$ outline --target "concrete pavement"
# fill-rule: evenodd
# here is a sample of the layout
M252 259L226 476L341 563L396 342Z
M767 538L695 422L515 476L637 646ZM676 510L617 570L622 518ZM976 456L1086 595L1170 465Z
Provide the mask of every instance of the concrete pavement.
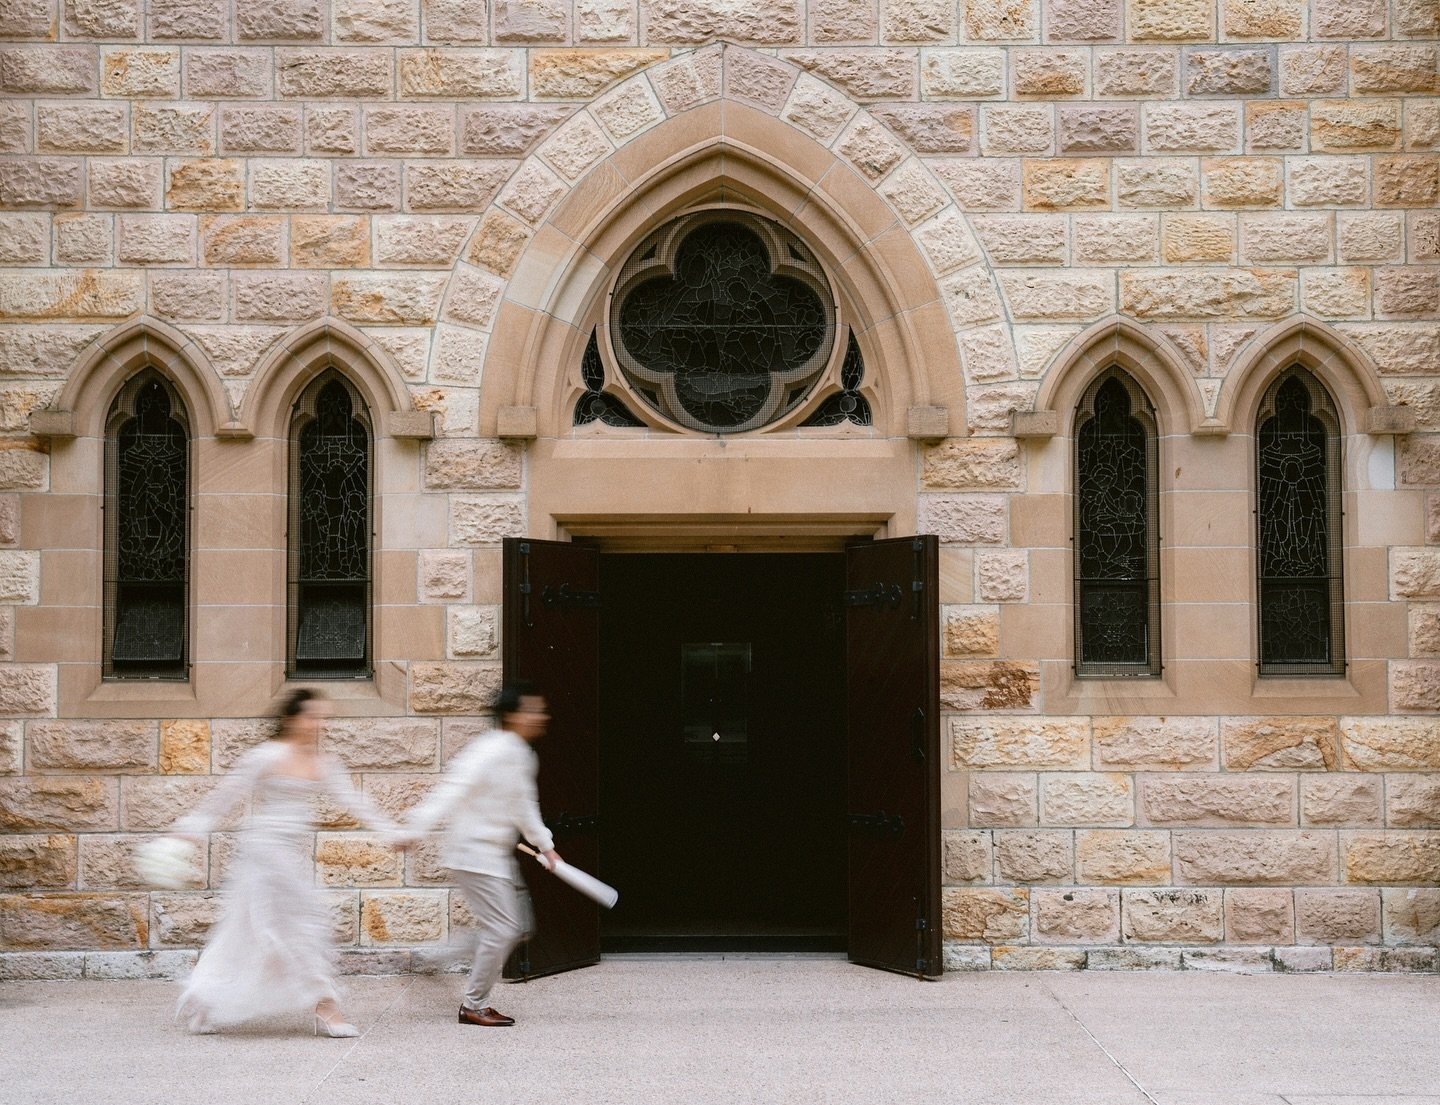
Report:
M254 1105L467 1102L501 1105L815 1103L1023 1105L1440 1105L1440 976L1236 975L1201 973L950 974L938 983L922 983L822 958L621 958L581 972L497 990L495 1004L520 1020L514 1029L478 1029L454 1023L462 979L453 975L346 979L347 1012L365 1033L356 1040L314 1039L300 1019L192 1038L169 1019L177 985L163 982L15 982L0 984L0 1100L9 1105Z

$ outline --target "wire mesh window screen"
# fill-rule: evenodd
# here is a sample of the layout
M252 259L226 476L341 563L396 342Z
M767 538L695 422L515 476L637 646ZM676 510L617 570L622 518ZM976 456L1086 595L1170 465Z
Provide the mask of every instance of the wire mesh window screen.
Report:
M793 410L807 396L830 362L836 339L836 312L828 281L813 254L795 235L769 220L745 212L709 211L680 217L644 239L621 270L610 302L610 338L621 372L635 391L661 415L691 430L720 434L743 432L767 425Z
M106 423L103 576L102 677L180 680L188 678L189 656L190 476L190 440L188 415L177 393L158 371L146 369L129 379L112 404Z
M606 381L605 370L598 347L597 333L593 330L581 360L581 378L586 390L576 403L573 418L574 425L579 426L597 422L610 427L630 428L643 427L644 423L631 412L620 398L605 391Z
M1272 676L1337 675L1345 671L1342 536L1341 428L1337 408L1325 387L1308 371L1297 366L1285 370L1266 390L1256 421L1256 514L1259 674Z
M1144 393L1129 375L1112 366L1087 387L1078 409L1075 430L1074 558L1075 669L1080 677L1155 676L1161 671L1160 636L1158 492L1158 437L1154 410Z
M372 649L372 510L373 454L369 414L358 392L337 372L329 369L308 386L293 411L291 433L287 575L288 591L287 675L318 679L370 678Z

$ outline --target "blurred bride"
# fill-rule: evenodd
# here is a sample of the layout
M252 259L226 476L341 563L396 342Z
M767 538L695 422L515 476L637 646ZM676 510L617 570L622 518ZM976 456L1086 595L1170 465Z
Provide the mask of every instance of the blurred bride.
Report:
M250 751L195 811L180 819L171 831L198 844L232 808L248 797L253 806L224 885L226 893L223 909L180 999L178 1010L192 1033L206 1033L263 1017L313 1010L316 1032L335 1037L357 1037L360 1031L347 1021L339 1009L330 910L322 892L315 886L312 854L316 800L328 794L370 827L389 831L395 827L351 786L340 763L319 751L318 738L331 709L321 694L304 688L293 691L283 702L275 737Z

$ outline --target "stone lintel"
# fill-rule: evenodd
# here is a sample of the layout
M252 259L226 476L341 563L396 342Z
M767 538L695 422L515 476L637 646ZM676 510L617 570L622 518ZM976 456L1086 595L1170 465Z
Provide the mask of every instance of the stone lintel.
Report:
M384 422L385 432L389 437L419 440L433 440L435 436L435 416L433 412L425 411L394 411L385 413Z
M912 439L921 440L938 440L949 436L949 421L948 408L937 406L914 406L907 409L907 436Z
M67 439L75 437L74 412L66 410L42 410L32 411L29 417L29 429L34 436Z
M223 424L216 429L215 435L217 439L241 442L253 440L254 436L253 430L242 422L232 421Z
M1366 420L1366 432L1373 435L1393 435L1407 434L1413 431L1416 425L1416 417L1413 409L1405 405L1375 405L1368 408Z
M1046 410L1044 411L1013 411L1011 420L1012 424L1012 437L1023 439L1047 439L1059 434L1059 415L1057 411Z
M530 440L536 438L538 434L536 409L531 406L512 406L501 408L498 413L497 426L497 437L502 438Z

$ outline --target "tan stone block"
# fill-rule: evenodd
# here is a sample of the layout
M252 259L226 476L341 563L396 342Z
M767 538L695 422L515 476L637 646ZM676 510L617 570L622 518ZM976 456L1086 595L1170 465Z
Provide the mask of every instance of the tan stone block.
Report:
M406 207L415 211L467 211L483 208L493 199L514 168L514 163L506 161L472 162L439 162L409 164L406 174Z
M214 893L173 892L151 894L150 941L153 947L200 947L205 943L210 930L219 919L223 903L222 896Z
M363 99L389 97L393 89L393 51L381 48L363 49L283 48L276 48L275 62L279 94L284 98L310 99L336 97Z
M499 639L499 616L496 608L480 606L451 606L447 611L447 636L450 654L455 657L470 659L492 659L498 655Z
M1435 44L1412 43L1369 47L1357 46L1350 49L1350 91L1355 94L1420 93L1435 92L1440 78L1440 61Z
M976 128L973 109L962 105L940 104L877 104L870 107L870 114L888 127L911 149L920 154L953 153L971 152Z
M1208 152L1237 152L1241 143L1240 105L1232 103L1151 103L1144 104L1144 150L1154 153Z
M1080 264L1105 264L1127 262L1154 262L1159 234L1156 217L1147 215L1094 215L1075 217L1073 221L1073 259ZM1028 376L1036 373L1021 371Z
M211 719L213 761L216 772L226 772L232 770L249 751L274 736L277 730L277 724L273 718L253 719Z
M1195 206L1199 196L1199 180L1194 163L1188 160L1147 158L1136 162L1121 161L1116 164L1117 205L1121 207L1174 209Z
M235 160L197 160L171 163L165 197L167 207L174 210L211 212L240 210L244 202L244 179L242 162Z
M624 42L633 40L635 36L635 12L633 6L624 0L577 0L574 11L575 35L580 42Z
M118 236L117 257L122 263L142 265L161 264L194 264L196 224L195 216L183 215L123 215L118 218Z
M1215 34L1216 17L1214 0L1131 0L1126 6L1127 34L1134 41L1202 41L1210 38Z
M367 267L370 261L370 240L368 219L355 216L313 215L292 217L290 224L290 244L291 264L297 267L328 268Z
M1308 113L1303 103L1288 101L1252 101L1245 104L1245 133L1247 147L1252 150L1300 150L1305 146L1308 130Z
M1076 872L1078 881L1107 884L1167 884L1171 877L1171 847L1170 834L1166 832L1126 831L1100 829L1076 831Z
M1058 108L1059 130L1058 145L1061 153L1072 154L1081 153L1136 154L1139 147L1139 128L1137 111L1133 105L1119 106L1063 105Z
M941 540L961 544L1000 544L1004 539L1006 502L1002 497L993 495L931 495L922 497L920 504L922 523L920 531L939 534Z
M358 112L352 107L324 107L310 106L305 113L305 132L306 152L310 154L355 154L360 147L360 133ZM336 166L337 192L346 167Z
M969 711L986 710L1025 710L1034 707L1034 695L1039 683L1038 664L998 661L942 662L940 676L940 693L942 705L948 709Z
M998 49L968 48L960 50L933 49L924 52L921 71L922 91L926 99L972 99L1002 96L1005 91L1005 52Z
M220 143L224 154L273 152L277 153L300 152L301 114L300 108L287 106L243 107L234 106L222 109L220 123Z
M419 32L417 13L414 6L404 0L332 0L331 15L334 42L409 43L415 41Z
M1385 781L1385 825L1394 828L1440 828L1440 775L1389 775Z
M965 210L1018 210L1020 206L1020 161L1016 159L1001 159L992 162L980 159L931 160L931 167Z
M983 131L980 144L982 153L989 155L1036 153L1043 154L1052 152L1055 140L1054 109L1048 104L994 104L983 108Z
M1097 97L1149 98L1178 96L1179 91L1178 72L1179 52L1172 49L1123 48L1096 52L1094 64L1094 92Z
M1397 709L1407 711L1440 710L1440 662L1419 660L1415 661L1395 661L1390 664L1389 679L1392 702Z
M1433 656L1440 655L1440 604L1433 603L1411 605L1408 613L1410 650L1412 656Z
M436 943L443 940L447 932L447 897L445 891L425 891L405 893L361 891L361 945Z
M23 723L15 721L0 722L0 775L18 775L23 769Z
M233 216L202 216L200 223L201 248L205 264L220 266L245 265L278 265L284 263L284 218L276 216L237 215Z
M1031 0L965 0L962 6L964 36L967 41L1035 41L1038 30L1038 5Z
M215 124L217 111L214 104L169 104L134 102L132 106L132 153L168 154L213 157L216 151Z
M1074 860L1071 833L1037 830L1008 830L994 833L997 878L1002 881L1021 883L1051 883L1072 881Z
M0 489L11 490L37 490L45 487L48 480L48 455L39 451L31 442L20 442L17 447L6 448L0 445Z
M0 946L17 951L77 948L86 950L142 948L147 944L148 930L147 903L145 895L57 894L0 894Z
M36 151L52 153L123 153L127 151L129 135L128 114L124 105L92 103L40 105L36 108Z
M136 834L115 835L85 834L79 838L79 887L89 890L143 890L149 886L135 868L135 855L140 846L155 838ZM207 860L205 849L201 848L195 854L183 880L186 888L196 889L205 887Z
M1134 823L1134 786L1131 776L1123 774L1066 773L1041 775L1041 823L1048 825L1130 826Z
M1219 943L1223 938L1223 892L1217 889L1128 889L1122 891L1122 933L1125 941L1160 943Z
M1381 781L1373 776L1349 774L1302 775L1300 806L1302 825L1358 826L1379 825L1381 821Z
M1034 914L1032 937L1037 944L1110 944L1118 942L1120 934L1120 893L1115 890L1085 888L1069 890L1034 890L1030 892Z
M1381 894L1374 890L1316 889L1295 891L1296 942L1300 944L1334 944L1379 943L1381 930Z
M1233 217L1217 215L1174 215L1164 220L1163 243L1164 259L1170 263L1203 262L1229 263L1233 261L1235 252L1235 223Z
M914 50L868 48L853 50L840 49L824 50L787 51L781 56L806 71L815 74L857 100L886 99L914 99L916 90L917 58Z
M403 881L403 857L378 834L341 834L319 833L316 845L316 873L321 886L401 886Z
M1431 267L1383 268L1375 271L1375 304L1378 313L1391 316L1418 316L1433 317L1440 305L1440 281Z
M1015 767L1084 770L1089 762L1089 722L1081 719L1019 717L951 718L951 768L996 768Z
M479 663L439 662L417 662L410 665L411 684L410 707L419 713L476 713L487 710L499 688L501 672L497 666Z
M28 46L8 45L0 54L0 91L11 93L51 95L93 95L97 92L96 75L96 53L93 47L40 45Z
M1202 163L1202 194L1206 206L1226 208L1241 207L1268 207L1281 205L1284 182L1283 163L1280 159L1268 158L1236 157L1232 158L1206 159Z
M249 162L249 199L252 206L258 209L282 210L325 209L330 202L330 175L328 166L324 162L304 160L273 161L256 159Z
M1014 95L1053 98L1085 95L1089 67L1087 54L1079 50L1061 50L1050 48L1045 50L1014 50L1010 57Z
M1420 888L1393 888L1381 890L1383 921L1383 937L1386 944L1411 944L1432 945L1440 943L1440 890Z
M1294 942L1294 908L1292 892L1288 889L1248 888L1232 888L1224 891L1225 926L1225 940L1229 943L1256 944L1288 944Z
M105 265L112 259L114 241L113 218L103 215L67 214L54 216L55 258L57 262L66 265Z
M273 92L273 77L270 52L260 49L192 48L183 51L182 62L185 94L189 98L219 99L226 98L269 98Z
M295 40L318 39L324 34L323 10L319 0L249 0L237 12L237 35L243 40Z
M1383 0L1311 0L1311 33L1317 37L1354 38L1374 37L1383 34L1386 24L1386 6Z
M1326 318L1364 317L1368 315L1371 298L1370 272L1366 269L1307 269L1301 273L1301 295L1303 308L1316 316Z
M970 942L994 943L1026 939L1029 927L1029 891L1024 889L951 888L942 888L943 933L946 939ZM0 910L6 899L0 898Z
M1244 96L1262 95L1270 91L1273 77L1269 50L1260 49L1219 49L1188 51L1185 57L1185 92L1191 96L1216 95Z
M159 161L107 161L92 158L89 163L89 200L92 207L152 208L159 207L161 167Z
M1027 210L1081 210L1111 206L1109 162L1101 159L1027 159L1023 164L1023 201Z
M1297 275L1293 270L1231 269L1215 271L1168 272L1149 270L1124 270L1120 272L1120 302L1122 312L1144 319L1281 318L1294 311L1297 298Z
M192 775L208 773L210 764L210 729L208 720L169 720L160 722L159 739L158 768L162 773Z
M27 729L28 756L32 770L123 771L135 769L155 769L157 765L157 726L155 722L89 721L33 722Z
M969 778L969 808L971 825L983 827L1036 825L1037 820L1037 783L1035 775L993 773L974 773Z
M110 47L102 50L101 65L101 93L113 97L153 97L178 99L180 90L180 50L175 48L135 47Z
M949 439L922 451L922 485L931 489L984 490L1018 489L1022 477L1018 449L1014 441L991 441L960 439ZM519 477L517 460L515 475Z
M77 838L71 835L22 835L0 837L0 890L75 888L78 871Z
M78 206L83 192L79 160L29 157L0 163L0 202L11 208L34 207L65 207Z
M568 6L558 0L493 0L492 9L494 33L497 41L510 42L559 42L566 40L568 25Z
M993 860L992 851L992 833L979 831L947 831L942 834L943 864L943 879L946 884L965 884L991 881Z
M1289 776L1239 776L1195 773L1179 775L1146 775L1141 777L1141 809L1145 823L1160 825L1294 825L1296 818L1296 782Z
M998 608L991 606L945 606L943 613L944 655L948 657L993 656L998 652L999 636L999 617Z
M1302 38L1306 0L1223 0L1221 12L1221 30L1225 38L1239 38L1292 40Z
M1045 6L1045 39L1050 42L1073 41L1103 41L1117 39L1121 36L1121 13L1123 5L1119 0L1053 0Z
M1394 150L1398 148L1400 139L1400 103L1396 100L1315 100L1311 106L1311 148L1321 152L1346 151Z
M501 276L510 276L530 239L530 231L521 223L501 210L493 209L485 214L472 240L467 256L471 262Z
M1115 305L1115 278L1112 271L1071 269L1062 271L1001 272L999 278L1013 318L1027 320L1070 320L1089 321L1113 313Z
M881 0L881 32L883 41L900 43L953 42L956 37L956 5L937 0Z
M319 317L326 313L326 281L324 275L246 274L232 278L233 300L232 317L240 321L276 322L299 321Z
M121 810L120 827L125 830L158 832L171 829L178 820L199 806L219 782L218 777L206 776L130 776L121 781ZM246 801L236 801L233 808L220 811L217 829L233 830L239 827L246 805Z
M993 261L1006 265L1040 263L1063 264L1066 258L1067 227L1065 217L1057 215L1004 215L978 215L971 218L976 234ZM1004 375L992 373L989 378ZM1005 337L1003 329L999 333Z
M350 769L364 771L433 769L438 764L439 731L436 721L423 718L347 718L331 720L322 736L321 748L338 758Z
M1335 882L1337 868L1337 847L1334 833L1257 829L1229 831L1177 831L1172 834L1177 881L1188 884L1243 883L1276 885Z
M1226 718L1220 723L1225 767L1233 771L1260 770L1335 770L1338 764L1338 725L1334 717L1268 717L1264 718Z
M533 50L529 52L530 95L538 99L590 100L603 90L635 72L665 59L668 55L665 50L633 49L587 49Z

